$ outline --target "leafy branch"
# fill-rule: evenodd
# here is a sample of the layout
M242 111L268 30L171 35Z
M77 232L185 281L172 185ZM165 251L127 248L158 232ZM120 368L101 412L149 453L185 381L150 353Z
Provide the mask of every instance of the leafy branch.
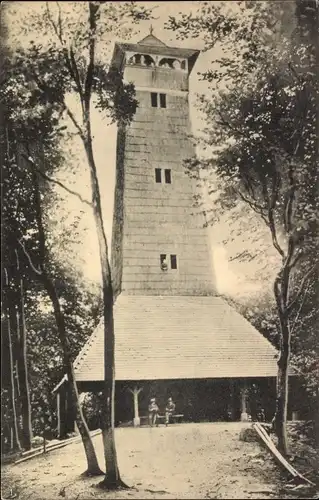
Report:
M65 105L64 104L67 114L71 120L75 127L77 129L80 136L83 141L85 140L85 137L81 128L72 111Z
M76 84L76 88L81 98L80 101L81 101L82 111L84 111L83 104L83 91L81 82L80 77L77 66L72 45L68 48L63 37L62 26L62 22L61 7L58 1L56 3L58 7L58 20L57 25L53 19L48 2L46 2L46 9L47 17L61 45L63 52L65 63L71 77ZM78 126L68 112L68 114L77 128ZM83 133L79 129L80 134Z
M25 154L22 154L23 158L31 165L35 168L36 172L40 175L46 180L52 183L57 185L62 188L67 192L72 195L76 196L81 202L89 206L90 207L92 207L92 204L87 200L83 198L80 194L75 191L74 191L61 182L49 176L35 166L34 162L30 156L26 156Z
M23 252L23 253L27 259L28 262L30 267L34 273L38 276L42 276L43 274L42 270L36 267L29 252L26 248L22 240L22 238L17 238L17 240L16 240Z
M292 325L290 329L291 335L293 334L298 320L300 316L301 311L304 305L306 296L308 292L309 288L309 282L306 288L301 302L299 307Z
M90 32L89 47L89 61L85 80L84 89L84 94L83 98L84 102L85 112L89 113L90 102L94 71L95 63L95 37L97 25L96 21L99 8L99 4L91 2L89 4L89 28Z
M306 285L309 278L316 268L318 269L318 263L315 263L306 273L303 277L300 283L299 288L293 300L287 305L287 309L289 312L293 309L301 295Z

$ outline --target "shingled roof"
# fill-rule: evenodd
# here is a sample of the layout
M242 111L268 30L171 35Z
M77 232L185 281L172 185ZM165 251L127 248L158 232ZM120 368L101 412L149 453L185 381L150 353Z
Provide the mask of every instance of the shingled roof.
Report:
M172 379L257 377L275 377L277 373L276 350L246 319L219 297L211 296L135 296L120 294L114 307L116 346L115 358L116 366L116 380L149 380ZM101 322L78 356L74 365L77 382L99 381L103 380L103 325Z

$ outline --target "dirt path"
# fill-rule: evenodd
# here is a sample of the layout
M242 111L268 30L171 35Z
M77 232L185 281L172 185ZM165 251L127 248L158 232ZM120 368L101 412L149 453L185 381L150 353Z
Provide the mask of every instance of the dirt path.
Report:
M3 471L4 498L10 498L10 484L14 484L12 495L16 494L19 500L48 500L61 498L82 500L91 498L108 499L140 498L203 499L243 499L247 498L262 499L275 498L276 486L271 481L275 481L277 476L276 468L269 462L261 459L259 444L239 441L239 434L245 425L238 423L205 423L200 424L184 424L167 427L134 429L130 428L116 429L116 437L120 469L123 481L137 489L108 493L94 487L101 479L97 478L81 478L80 474L85 470L85 459L81 443L74 444L18 465L5 467ZM103 454L101 436L93 438L101 466L103 466Z

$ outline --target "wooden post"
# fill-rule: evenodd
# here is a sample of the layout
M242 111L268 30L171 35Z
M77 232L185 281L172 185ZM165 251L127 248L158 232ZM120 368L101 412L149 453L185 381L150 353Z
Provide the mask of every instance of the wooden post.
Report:
M74 408L72 395L72 391L68 384L67 383L66 390L66 425L67 433L72 433L76 432L75 427L75 423L76 417L75 413L76 409Z
M63 440L66 436L67 430L67 421L66 423L67 417L66 396L65 387L62 387L60 392L59 393L59 407L60 427L60 431L59 438Z
M76 409L73 414L74 426L74 431L76 435L80 436L80 432L77 424L76 417ZM79 403L81 406L82 407L84 399L85 399L85 394L81 392L79 394Z
M60 394L61 393L57 392L56 402L57 406L57 437L60 438L61 438L61 417L60 398Z
M232 421L236 420L235 419L235 393L234 382L231 378L229 382L230 396L230 410L231 414L230 416Z
M246 422L248 421L247 402L247 390L248 390L246 381L244 381L243 386L242 386L240 391L241 405L241 420L242 422Z
M138 396L139 394L142 390L142 388L138 389L136 385L133 390L131 389L128 390L133 394L134 410L134 416L133 423L134 427L136 427L140 426L139 408L138 405Z

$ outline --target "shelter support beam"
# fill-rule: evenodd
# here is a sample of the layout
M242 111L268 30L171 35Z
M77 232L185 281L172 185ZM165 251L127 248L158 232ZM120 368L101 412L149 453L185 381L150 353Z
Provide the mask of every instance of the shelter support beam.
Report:
M57 437L60 438L61 436L61 400L60 402L61 397L59 392L58 391L56 395L57 413Z
M244 381L241 387L240 394L241 415L240 418L242 422L247 422L248 420L247 402L248 394L248 386L246 381Z
M233 421L235 420L236 411L235 404L235 392L234 381L231 379L229 382L230 400L230 414L229 416L232 422Z
M57 416L57 438L60 439L64 439L67 433L67 402L66 391L62 389L62 390L57 392L56 394Z
M142 388L137 388L139 387L135 386L134 389L128 389L132 394L133 395L134 409L134 416L133 423L134 427L136 427L140 426L139 408L138 399L139 394L142 390Z

